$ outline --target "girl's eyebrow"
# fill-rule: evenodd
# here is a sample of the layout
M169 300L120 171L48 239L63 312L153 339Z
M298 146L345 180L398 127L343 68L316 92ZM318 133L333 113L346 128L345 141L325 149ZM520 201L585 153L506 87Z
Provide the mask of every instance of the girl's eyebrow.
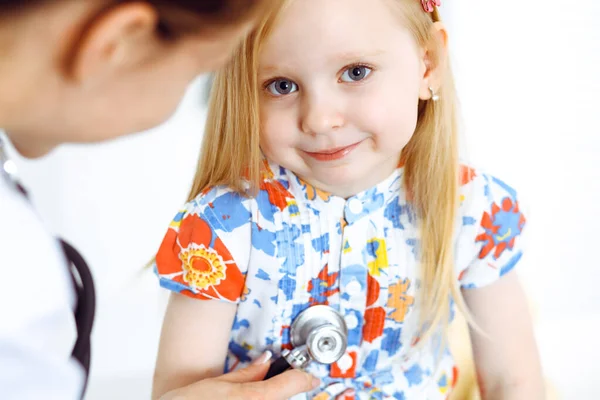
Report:
M371 57L379 56L385 52L382 50L372 50L374 51L362 52L343 52L335 54L331 57L330 61L332 62L349 61L353 61Z
M384 50L373 50L375 51L361 52L342 52L334 54L330 57L328 61L333 64L346 63L367 58L375 57L384 53ZM261 75L267 75L278 71L285 70L294 70L293 66L288 65L284 62L275 65L273 64L268 64L264 66L259 65L259 70Z
M261 75L265 75L279 71L283 69L288 69L288 66L287 66L283 63L275 65L271 65L261 66L260 64L258 69Z

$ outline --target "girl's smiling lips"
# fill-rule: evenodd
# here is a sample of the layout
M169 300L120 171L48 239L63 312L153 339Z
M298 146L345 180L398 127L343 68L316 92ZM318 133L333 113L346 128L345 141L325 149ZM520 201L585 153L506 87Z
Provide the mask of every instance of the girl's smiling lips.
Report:
M315 159L319 161L329 161L338 160L343 158L349 154L357 147L363 142L360 141L353 144L346 146L323 150L316 152L311 152L305 151L306 154Z

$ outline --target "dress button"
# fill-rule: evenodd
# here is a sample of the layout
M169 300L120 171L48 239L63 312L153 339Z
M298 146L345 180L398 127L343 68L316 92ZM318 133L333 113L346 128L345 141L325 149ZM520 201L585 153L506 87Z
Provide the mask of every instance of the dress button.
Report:
M357 317L355 313L350 313L344 317L346 324L348 330L352 330L357 328L359 324L358 318Z
M348 206L349 210L354 214L359 214L363 211L363 207L362 203L359 199L355 198L354 198L350 200L349 199Z
M350 282L345 286L345 291L348 295L353 296L360 294L362 292L362 288L360 283L358 281L354 280Z

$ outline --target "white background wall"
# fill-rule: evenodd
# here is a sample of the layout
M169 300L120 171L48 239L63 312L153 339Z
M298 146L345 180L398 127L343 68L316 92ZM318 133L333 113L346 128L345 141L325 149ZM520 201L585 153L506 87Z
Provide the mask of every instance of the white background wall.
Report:
M596 341L600 318L598 243L600 239L600 75L600 5L596 2L547 0L543 2L511 0L492 2L458 0L442 2L450 32L452 56L461 100L469 160L516 186L529 212L529 252L520 266L522 278L537 308L536 326L545 369L565 399L595 399L598 391L595 376L600 349ZM152 275L142 268L156 250L169 222L187 195L200 145L204 116L201 80L191 87L177 114L166 124L144 134L97 146L64 147L41 161L16 160L40 210L54 230L73 242L84 254L93 268L98 288L98 317L93 337L94 351L89 399L147 399L166 294L159 290Z

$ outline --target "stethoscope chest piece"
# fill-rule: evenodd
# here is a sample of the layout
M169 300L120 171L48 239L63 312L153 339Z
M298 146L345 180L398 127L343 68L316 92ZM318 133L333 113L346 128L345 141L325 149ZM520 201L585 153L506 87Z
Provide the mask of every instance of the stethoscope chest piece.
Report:
M310 356L314 360L323 364L331 364L339 360L346 351L347 343L347 328L343 317L334 309L328 306L321 305L317 305L304 310L295 320L292 324L290 334L293 347L297 348L305 345Z
M267 375L266 379L281 373L289 368L304 368L312 361L324 364L333 364L343 356L347 347L347 327L342 315L330 306L318 305L307 308L294 320L290 329L290 337L293 348L289 350L284 350L280 358L273 363Z

